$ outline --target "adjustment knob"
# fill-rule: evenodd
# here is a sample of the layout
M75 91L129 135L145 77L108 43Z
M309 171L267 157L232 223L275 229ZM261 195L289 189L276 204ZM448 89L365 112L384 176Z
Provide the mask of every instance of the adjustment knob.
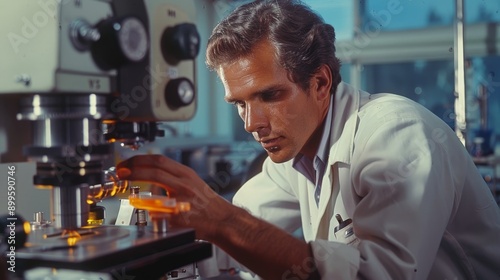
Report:
M96 63L101 69L106 70L117 68L125 64L133 62L140 62L145 58L149 49L149 43L147 31L145 26L138 18L132 17L116 18L104 20L96 26L101 38L92 44L91 49L92 55Z
M185 78L176 78L178 79L173 79L169 81L165 89L165 99L168 105L172 108L176 109L185 106L187 106L193 102L195 98L195 92L193 83L189 79Z
M100 36L99 30L91 26L86 20L82 19L77 19L70 23L69 30L69 34L70 40L75 48L79 51L86 51L90 48L91 44L99 40Z
M200 49L200 36L195 25L190 23L183 23L175 26L166 28L162 35L161 42L161 47L162 53L166 61L175 64L182 60L187 60L196 58Z

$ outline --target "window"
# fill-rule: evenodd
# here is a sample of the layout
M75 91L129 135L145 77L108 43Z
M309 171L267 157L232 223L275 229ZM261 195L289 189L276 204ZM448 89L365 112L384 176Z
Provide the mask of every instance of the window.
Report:
M420 103L440 117L453 128L455 124L454 95L455 90L454 63L454 22L455 1L406 1L390 0L386 1L367 0L359 2L360 24L353 39L337 42L338 54L343 62L351 65L351 80L355 85L372 92L392 92L406 96ZM466 76L466 103L467 139L470 143L479 129L491 131L494 138L500 138L500 37L500 2L496 0L486 0L482 1L464 0L465 12L465 54L467 63Z
M337 0L333 1L329 0L308 0L304 2L306 2L313 10L317 12L323 17L324 21L330 24L335 28L337 40L346 40L352 38L354 27L353 29L354 6L354 1L350 0Z
M401 30L426 28L440 26L449 26L453 25L455 4L455 0L433 1L391 0L386 1L370 0L360 1L360 12L362 20L362 27L370 22L375 21L380 23L382 30L386 31L393 30ZM484 0L480 1L474 0L464 0L465 13L465 21L470 24L474 23L495 22L500 21L500 2L497 0Z
M362 88L366 88L372 93L386 92L399 94L407 97L421 104L426 107L445 121L450 127L454 127L454 70L453 61L447 60L430 61L424 60L397 63L379 64L374 64L363 66L361 75L362 79Z

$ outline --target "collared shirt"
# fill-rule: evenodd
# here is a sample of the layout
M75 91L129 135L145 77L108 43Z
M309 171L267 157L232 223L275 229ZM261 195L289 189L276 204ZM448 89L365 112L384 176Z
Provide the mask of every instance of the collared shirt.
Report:
M293 161L293 168L302 174L310 181L315 185L315 191L314 189L316 203L318 206L320 197L322 180L325 170L326 163L328 159L329 138L331 131L332 116L333 106L333 94L330 98L330 103L328 111L324 125L322 135L317 153L312 161L306 157L301 153L296 156Z

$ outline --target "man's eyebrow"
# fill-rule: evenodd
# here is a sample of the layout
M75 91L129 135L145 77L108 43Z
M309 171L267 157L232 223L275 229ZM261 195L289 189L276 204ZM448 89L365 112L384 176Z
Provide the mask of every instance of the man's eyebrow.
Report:
M251 99L252 99L260 95L273 92L286 90L284 89L287 88L283 85L277 84L276 85L272 85L268 87L261 89L252 93L251 95ZM240 101L236 98L233 98L225 96L224 99L227 103L233 103L237 101Z

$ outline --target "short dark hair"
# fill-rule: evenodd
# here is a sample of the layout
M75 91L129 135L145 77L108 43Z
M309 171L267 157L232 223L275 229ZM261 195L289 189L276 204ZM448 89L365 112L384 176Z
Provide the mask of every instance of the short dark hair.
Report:
M309 80L323 64L328 65L332 73L333 82L331 93L333 94L341 80L340 69L340 61L335 54L335 32L332 26L325 23L321 17L300 1L290 0L258 0L238 7L215 27L209 39L206 56L207 66L212 70L217 70L221 65L232 62L249 54L254 46L267 38L274 45L278 62L291 76L292 81L296 83L306 91L309 87Z

